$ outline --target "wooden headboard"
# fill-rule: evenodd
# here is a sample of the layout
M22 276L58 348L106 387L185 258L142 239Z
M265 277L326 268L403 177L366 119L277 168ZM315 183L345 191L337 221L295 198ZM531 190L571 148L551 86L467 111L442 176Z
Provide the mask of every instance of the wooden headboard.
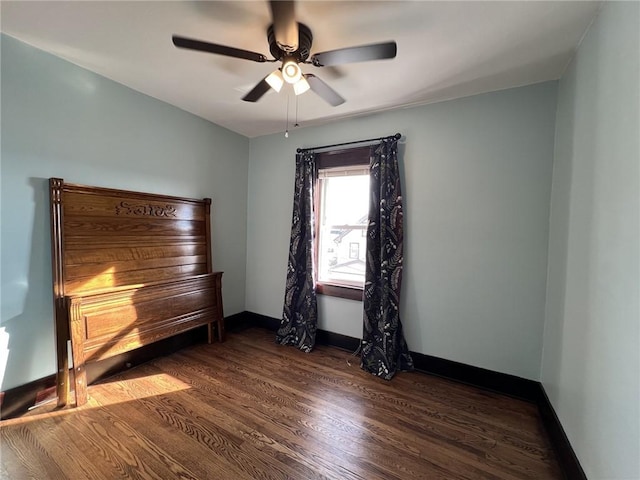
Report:
M87 401L85 364L125 352L203 325L208 325L208 342L213 341L215 325L219 340L224 340L224 325L221 291L221 272L212 272L210 225L210 199L200 200L69 184L58 178L50 178L54 311L56 323L58 406L66 405L69 391L68 342L71 341L76 405L83 405Z

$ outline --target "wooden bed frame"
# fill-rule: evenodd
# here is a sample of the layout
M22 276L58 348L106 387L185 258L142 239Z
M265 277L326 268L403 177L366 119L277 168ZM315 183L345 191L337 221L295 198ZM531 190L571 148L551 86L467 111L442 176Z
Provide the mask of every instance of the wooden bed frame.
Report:
M70 184L58 178L50 178L50 185L54 312L56 333L58 406L68 404L69 385L68 344L70 340L75 386L75 402L78 407L87 401L86 363L104 359L204 325L208 325L208 342L213 342L215 325L219 341L224 341L224 324L221 285L222 272L212 272L210 224L210 199L198 200Z

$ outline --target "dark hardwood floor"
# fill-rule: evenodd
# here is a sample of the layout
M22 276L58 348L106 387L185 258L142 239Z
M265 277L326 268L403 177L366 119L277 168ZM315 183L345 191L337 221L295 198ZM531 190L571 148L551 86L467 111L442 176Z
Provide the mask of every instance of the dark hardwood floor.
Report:
M533 404L420 373L400 373L389 383L360 370L358 359L336 348L319 346L310 354L274 344L273 333L256 328L229 334L226 342L191 347L155 360L88 388L89 403L77 409L54 410L52 406L41 406L25 417L0 422L2 444L0 477L4 479L112 479L116 478L173 479L367 479L401 480L422 479L562 479L562 475Z

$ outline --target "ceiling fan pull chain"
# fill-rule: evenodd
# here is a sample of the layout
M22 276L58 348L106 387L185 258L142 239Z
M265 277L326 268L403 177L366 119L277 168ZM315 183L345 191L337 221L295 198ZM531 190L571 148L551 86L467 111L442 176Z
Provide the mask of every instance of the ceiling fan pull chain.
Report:
M286 121L285 138L288 138L289 136L288 126L289 120L289 100L290 96L288 91L287 93L287 98L286 117Z

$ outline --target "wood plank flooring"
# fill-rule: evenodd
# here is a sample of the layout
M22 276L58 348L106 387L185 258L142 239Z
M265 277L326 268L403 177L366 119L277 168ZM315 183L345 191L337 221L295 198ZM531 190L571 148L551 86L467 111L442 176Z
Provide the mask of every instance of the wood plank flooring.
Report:
M124 478L157 479L278 479L401 480L424 479L563 479L534 405L435 377L415 372L399 374L389 383L360 370L358 358L335 348L319 346L310 354L275 344L273 333L256 328L237 333L230 333L226 342L191 347L155 360L88 388L90 403L78 409L55 410L44 405L24 417L0 422L1 446L0 479L105 479Z

